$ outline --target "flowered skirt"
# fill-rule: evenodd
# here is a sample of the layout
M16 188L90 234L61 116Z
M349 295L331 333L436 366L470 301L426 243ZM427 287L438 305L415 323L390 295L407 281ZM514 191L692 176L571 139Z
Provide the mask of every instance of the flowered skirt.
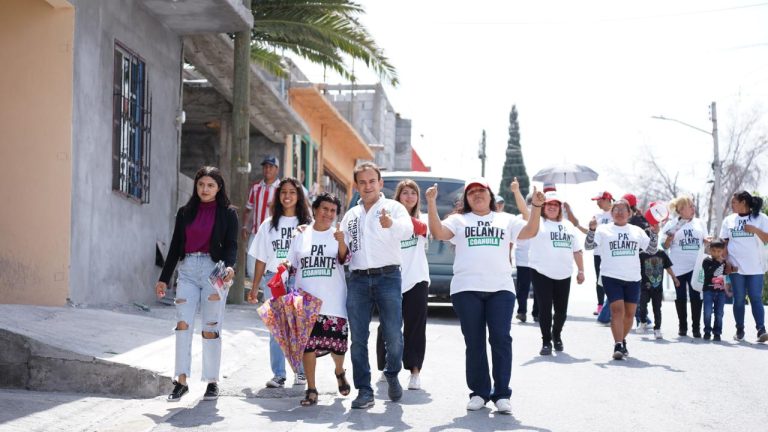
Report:
M347 320L344 318L319 314L312 330L304 352L315 352L317 357L323 356L329 353L333 353L339 355L344 355L348 348L348 339L349 329Z

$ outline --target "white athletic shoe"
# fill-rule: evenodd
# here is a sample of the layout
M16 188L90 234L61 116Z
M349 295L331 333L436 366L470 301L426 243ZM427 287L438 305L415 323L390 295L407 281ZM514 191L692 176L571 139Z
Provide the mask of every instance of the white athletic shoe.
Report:
M656 330L654 330L654 335L655 339L663 339L662 333L660 329Z
M301 386L306 385L307 382L305 374L296 374L295 376L293 385L296 386Z
M470 411L474 411L479 410L485 406L486 402L482 397L478 396L473 396L469 401L466 407L466 409Z
M409 390L420 390L421 388L420 380L420 376L417 374L411 374L410 377L408 387Z
M512 407L509 399L500 399L495 402L495 404L497 409L499 413L504 414L511 414Z

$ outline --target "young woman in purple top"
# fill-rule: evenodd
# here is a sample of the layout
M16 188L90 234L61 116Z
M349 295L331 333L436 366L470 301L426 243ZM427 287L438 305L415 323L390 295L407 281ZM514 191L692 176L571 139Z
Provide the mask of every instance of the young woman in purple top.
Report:
M169 402L178 401L189 390L187 382L191 367L191 347L195 315L199 304L202 316L203 330L202 380L208 382L203 400L215 400L218 396L218 381L221 356L221 327L227 291L218 292L207 279L217 263L222 260L226 268L225 282L230 281L234 275L237 250L238 217L227 196L224 181L218 168L207 166L199 169L194 178L195 192L186 204L178 210L168 255L158 282L155 288L158 298L163 298L173 272L180 260L175 303L177 315L174 389L168 397Z

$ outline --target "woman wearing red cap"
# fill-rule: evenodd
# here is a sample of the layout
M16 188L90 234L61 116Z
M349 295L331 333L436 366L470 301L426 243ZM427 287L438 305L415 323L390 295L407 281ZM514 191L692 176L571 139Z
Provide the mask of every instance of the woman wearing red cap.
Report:
M511 244L518 239L530 239L538 232L541 208L544 202L544 195L534 189L532 214L528 223L507 213L494 211L494 195L484 178L467 182L463 195L463 206L459 213L453 214L440 221L436 202L437 184L427 189L425 194L428 204L429 228L435 239L451 241L456 247L456 255L453 266L454 274L450 289L453 306L459 318L466 347L466 361L465 370L467 384L471 391L467 410L479 410L490 400L494 401L499 413L511 414L509 381L511 376L512 353L511 322L515 299L510 253ZM486 327L492 355L492 385L487 356Z
M673 264L672 269L680 283L676 290L675 304L679 322L679 336L686 336L688 328L687 317L687 309L688 297L690 297L691 309L691 326L693 338L701 338L700 328L702 305L701 294L690 286L695 262L699 251L707 237L707 229L705 223L695 216L695 207L692 199L686 196L679 196L669 202L669 210L677 216L673 218L664 226L663 232L666 237L663 243L663 247L669 250L669 256Z
M584 283L584 274L582 248L577 236L575 227L568 221L563 219L562 203L556 192L547 192L540 225L537 235L530 242L529 263L532 269L532 277L537 301L539 305L539 322L542 338L541 355L551 355L553 344L555 351L563 351L564 345L561 336L562 329L566 320L571 278L574 260L578 268L577 279L578 284ZM554 306L554 324L552 312Z
M590 219L596 222L598 226L612 222L611 208L614 200L612 195L609 191L605 191L592 198L592 199L601 210ZM596 280L597 308L593 314L598 316L603 308L605 296L605 292L600 277L600 270L601 258L597 249L593 255ZM570 222L584 234L588 234L588 229L581 226L575 216L571 211L567 211L567 216Z
M622 199L615 203L610 211L614 222L599 226L594 218L590 223L585 244L586 249L599 251L601 258L600 270L605 291L611 309L611 329L614 340L613 358L617 360L625 358L628 354L626 343L626 336L631 329L640 295L641 272L639 254L641 250L653 255L657 249L657 241L658 225L651 226L650 237L640 228L628 223L631 212L629 203Z

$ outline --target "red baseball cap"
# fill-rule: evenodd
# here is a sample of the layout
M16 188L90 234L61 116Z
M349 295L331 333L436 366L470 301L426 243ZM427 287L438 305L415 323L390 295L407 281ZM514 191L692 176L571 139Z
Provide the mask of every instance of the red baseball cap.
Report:
M607 191L603 191L605 192L602 192L598 195L592 198L592 200L596 200L607 199L613 201L614 199L611 193Z
M544 183L543 186L543 192L545 193L553 191L556 191L556 187L555 184L551 183Z
M634 194L629 193L622 196L622 199L626 200L629 203L630 207L636 207L637 205L637 198Z
M474 178L466 182L465 189L465 191L469 189L471 186L478 185L486 189L490 190L489 184L488 184L487 180L481 177L477 177L479 178Z

